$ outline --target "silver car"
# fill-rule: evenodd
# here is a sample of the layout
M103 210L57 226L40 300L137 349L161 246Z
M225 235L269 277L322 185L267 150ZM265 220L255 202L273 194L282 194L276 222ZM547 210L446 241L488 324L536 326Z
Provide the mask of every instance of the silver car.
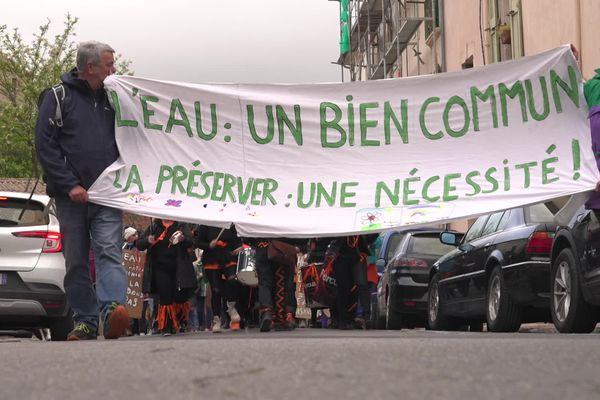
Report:
M29 330L38 333L40 329L49 329L52 340L65 340L73 325L63 286L65 268L59 224L49 197L42 195L32 195L28 193L8 192L0 192L0 330Z

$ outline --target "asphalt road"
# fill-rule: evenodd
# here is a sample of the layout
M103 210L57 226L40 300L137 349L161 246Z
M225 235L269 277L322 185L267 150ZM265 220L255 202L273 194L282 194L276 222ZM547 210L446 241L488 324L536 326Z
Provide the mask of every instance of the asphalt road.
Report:
M152 336L124 338L112 341L100 340L75 343L44 342L33 339L0 339L0 399L265 399L506 399L600 399L600 334L566 335L551 333L552 329L525 328L520 333L508 334L456 332L432 332L421 330L383 331L346 331L314 329L298 329L292 332L261 333L255 330L237 332L185 334L170 337Z

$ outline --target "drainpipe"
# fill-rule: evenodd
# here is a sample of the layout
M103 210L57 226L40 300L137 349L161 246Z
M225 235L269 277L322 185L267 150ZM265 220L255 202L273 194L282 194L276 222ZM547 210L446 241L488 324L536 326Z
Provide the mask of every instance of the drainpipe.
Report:
M441 55L441 68L442 72L447 72L446 63L446 42L445 25L444 4L444 0L438 0L438 12L440 24L441 34L440 47L441 47L440 51Z

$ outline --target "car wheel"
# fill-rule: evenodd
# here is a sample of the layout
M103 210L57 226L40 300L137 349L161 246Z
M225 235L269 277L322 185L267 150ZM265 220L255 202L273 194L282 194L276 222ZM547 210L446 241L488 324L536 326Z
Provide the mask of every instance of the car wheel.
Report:
M65 317L59 318L54 319L49 326L52 341L65 341L68 335L73 328L72 312L70 310Z
M562 249L552 267L552 272L550 304L550 309L553 322L557 330L562 333L589 333L593 331L596 325L597 321L594 308L587 303L583 297L582 293L574 255L570 249Z
M393 310L391 305L393 300L390 295L387 300L386 307L386 330L401 330L402 326L401 314Z
M496 332L515 332L519 330L521 323L522 316L520 307L512 300L508 294L501 267L498 266L493 269L488 282L486 309L487 326L489 331Z
M430 330L455 330L459 327L455 320L443 314L440 305L439 284L439 274L435 274L429 284L428 297L427 325L426 328Z

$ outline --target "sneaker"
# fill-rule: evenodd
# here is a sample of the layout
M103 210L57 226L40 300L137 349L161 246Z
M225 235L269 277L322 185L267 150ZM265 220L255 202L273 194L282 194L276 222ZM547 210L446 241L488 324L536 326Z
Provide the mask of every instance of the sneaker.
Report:
M230 322L239 326L239 323L241 319L239 314L235 308L236 302L229 302L228 300L227 305L227 312L230 318Z
M73 330L69 333L67 339L68 341L91 340L97 340L97 334L96 330L91 327L87 324L82 322L78 322L75 326Z
M108 308L104 322L103 330L104 338L107 339L117 339L125 334L129 326L129 315L124 305L115 303L112 303Z
M268 332L271 330L272 324L272 314L270 309L265 309L260 315L259 320L260 318L259 327L261 332Z
M212 333L221 333L221 324L220 317L216 316L213 319Z
M293 330L297 327L296 326L295 318L292 312L288 312L287 311L285 320L283 324L286 330Z
M358 316L354 319L355 325L355 327L358 329L365 330L367 329L366 320L362 316Z
M187 323L184 321L180 321L179 333L185 333L187 329Z

